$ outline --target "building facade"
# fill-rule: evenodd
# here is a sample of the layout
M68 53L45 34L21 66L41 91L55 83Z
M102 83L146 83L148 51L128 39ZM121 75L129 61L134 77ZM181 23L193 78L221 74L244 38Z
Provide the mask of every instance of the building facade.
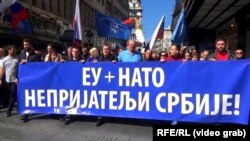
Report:
M163 44L163 50L165 51L169 50L169 49L171 45L171 40L172 32L170 26L168 26L168 27L164 29Z
M76 0L20 0L24 7L28 8L30 14L33 27L34 33L33 37L40 41L39 44L43 46L49 42L60 43L62 44L67 42L68 43L72 42L73 38L72 37L72 24L74 13ZM128 4L127 0L80 0L80 13L81 17L83 41L84 45L92 45L90 46L99 45L104 40L111 39L109 38L101 38L97 37L95 23L95 12L105 13L107 15L123 20L127 19L129 17ZM6 30L0 30L0 36L8 38L8 31L10 30L10 26L5 21L4 23L1 19L0 24L0 28ZM64 37L65 31L71 31L67 34ZM20 43L20 38L18 39ZM98 40L102 40L101 42Z
M141 0L130 0L128 1L129 3L129 16L130 18L134 18L135 20L135 27L133 29L132 33L131 38L137 41L137 48L138 46L137 50L142 50L143 42L145 42L143 31L142 18L142 13L143 11L142 4Z
M215 39L222 37L226 39L229 51L233 51L238 48L245 50L246 57L250 57L250 47L249 49L250 41L250 10L249 12L250 4L250 0L212 0L214 1L208 0L176 0L176 5L173 14L172 26L172 30L174 29L177 22L178 17L183 6L184 7L185 13L186 22L188 26L188 35L186 41L190 44L194 45L201 50L205 49L214 50L215 46Z
M129 0L129 17L135 17L142 18L142 14L143 10L141 2L141 0Z
M172 32L170 26L168 26L168 27L164 29L163 39L157 39L152 49L153 50L157 52L166 51L168 51L171 45L171 40Z

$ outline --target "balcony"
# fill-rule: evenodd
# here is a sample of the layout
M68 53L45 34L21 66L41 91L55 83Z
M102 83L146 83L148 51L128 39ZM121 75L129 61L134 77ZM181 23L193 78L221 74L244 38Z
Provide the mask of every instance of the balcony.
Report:
M45 15L40 15L36 13L32 12L31 17L31 19L33 27L34 33L37 34L44 36L56 38L57 37L60 35L60 31L61 27L60 26L56 21L56 20L49 17L43 16Z

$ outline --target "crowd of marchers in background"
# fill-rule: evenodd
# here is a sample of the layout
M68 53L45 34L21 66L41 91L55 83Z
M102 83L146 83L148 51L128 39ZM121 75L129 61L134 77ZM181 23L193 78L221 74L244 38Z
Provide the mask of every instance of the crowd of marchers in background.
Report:
M95 47L90 48L84 47L76 47L72 46L68 47L66 53L60 54L54 44L50 43L47 46L47 52L48 53L44 54L34 49L34 45L31 39L27 38L23 40L23 50L19 53L17 53L17 47L14 45L8 45L7 48L0 48L0 109L7 107L7 110L5 116L10 117L16 102L17 96L18 75L17 74L18 64L25 64L31 62L74 62L78 61L82 63L85 62L128 62L151 61L162 61L160 62L169 61L196 61L213 60L211 61L220 60L235 60L244 59L244 53L242 49L237 49L232 53L228 51L225 38L216 39L215 44L215 51L211 52L208 50L204 50L200 51L196 49L190 49L185 46L181 48L179 45L175 44L171 45L169 51L163 51L158 53L148 49L143 53L136 50L136 42L133 40L127 40L127 47L122 48L118 50L112 50L109 44L104 44L100 50ZM61 120L67 124L72 121L72 116L68 115L62 117ZM25 122L29 121L29 114L25 114L21 116L21 120ZM98 116L96 124L98 126L103 123L103 118Z
M208 60L212 61L219 60L237 60L244 59L244 53L243 49L237 49L233 52L230 52L227 48L226 41L224 38L220 38L215 41L215 50L211 52L210 50L198 50L195 48L190 48L187 46L180 47L179 45L175 44L171 45L169 51L161 51L160 53L154 52L150 50L146 50L144 54L143 54L145 62L146 61L152 61L156 60L165 61L176 61L180 60L185 61L203 61Z

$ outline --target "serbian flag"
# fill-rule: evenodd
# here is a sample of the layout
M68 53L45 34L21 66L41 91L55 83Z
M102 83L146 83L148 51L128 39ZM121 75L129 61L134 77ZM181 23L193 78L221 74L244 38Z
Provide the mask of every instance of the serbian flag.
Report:
M149 48L152 49L154 44L157 39L163 39L164 31L164 27L165 15L163 15L154 32L150 40Z
M75 13L73 21L73 31L74 29L73 42L74 46L79 47L81 47L82 35L81 23L80 12L79 4L79 0L76 0Z
M15 2L8 7L5 7L3 11L4 15L3 20L4 20L10 23L11 27L13 28L15 32L22 34L32 34L33 32L32 23L31 25L30 17L28 9L24 8L20 3L16 2Z

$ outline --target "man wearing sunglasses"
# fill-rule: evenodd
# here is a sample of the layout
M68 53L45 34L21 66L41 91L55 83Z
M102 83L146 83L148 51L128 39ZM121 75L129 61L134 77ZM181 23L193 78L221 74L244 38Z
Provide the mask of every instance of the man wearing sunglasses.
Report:
M237 60L245 59L244 58L244 53L242 49L236 49L235 52L235 56Z

